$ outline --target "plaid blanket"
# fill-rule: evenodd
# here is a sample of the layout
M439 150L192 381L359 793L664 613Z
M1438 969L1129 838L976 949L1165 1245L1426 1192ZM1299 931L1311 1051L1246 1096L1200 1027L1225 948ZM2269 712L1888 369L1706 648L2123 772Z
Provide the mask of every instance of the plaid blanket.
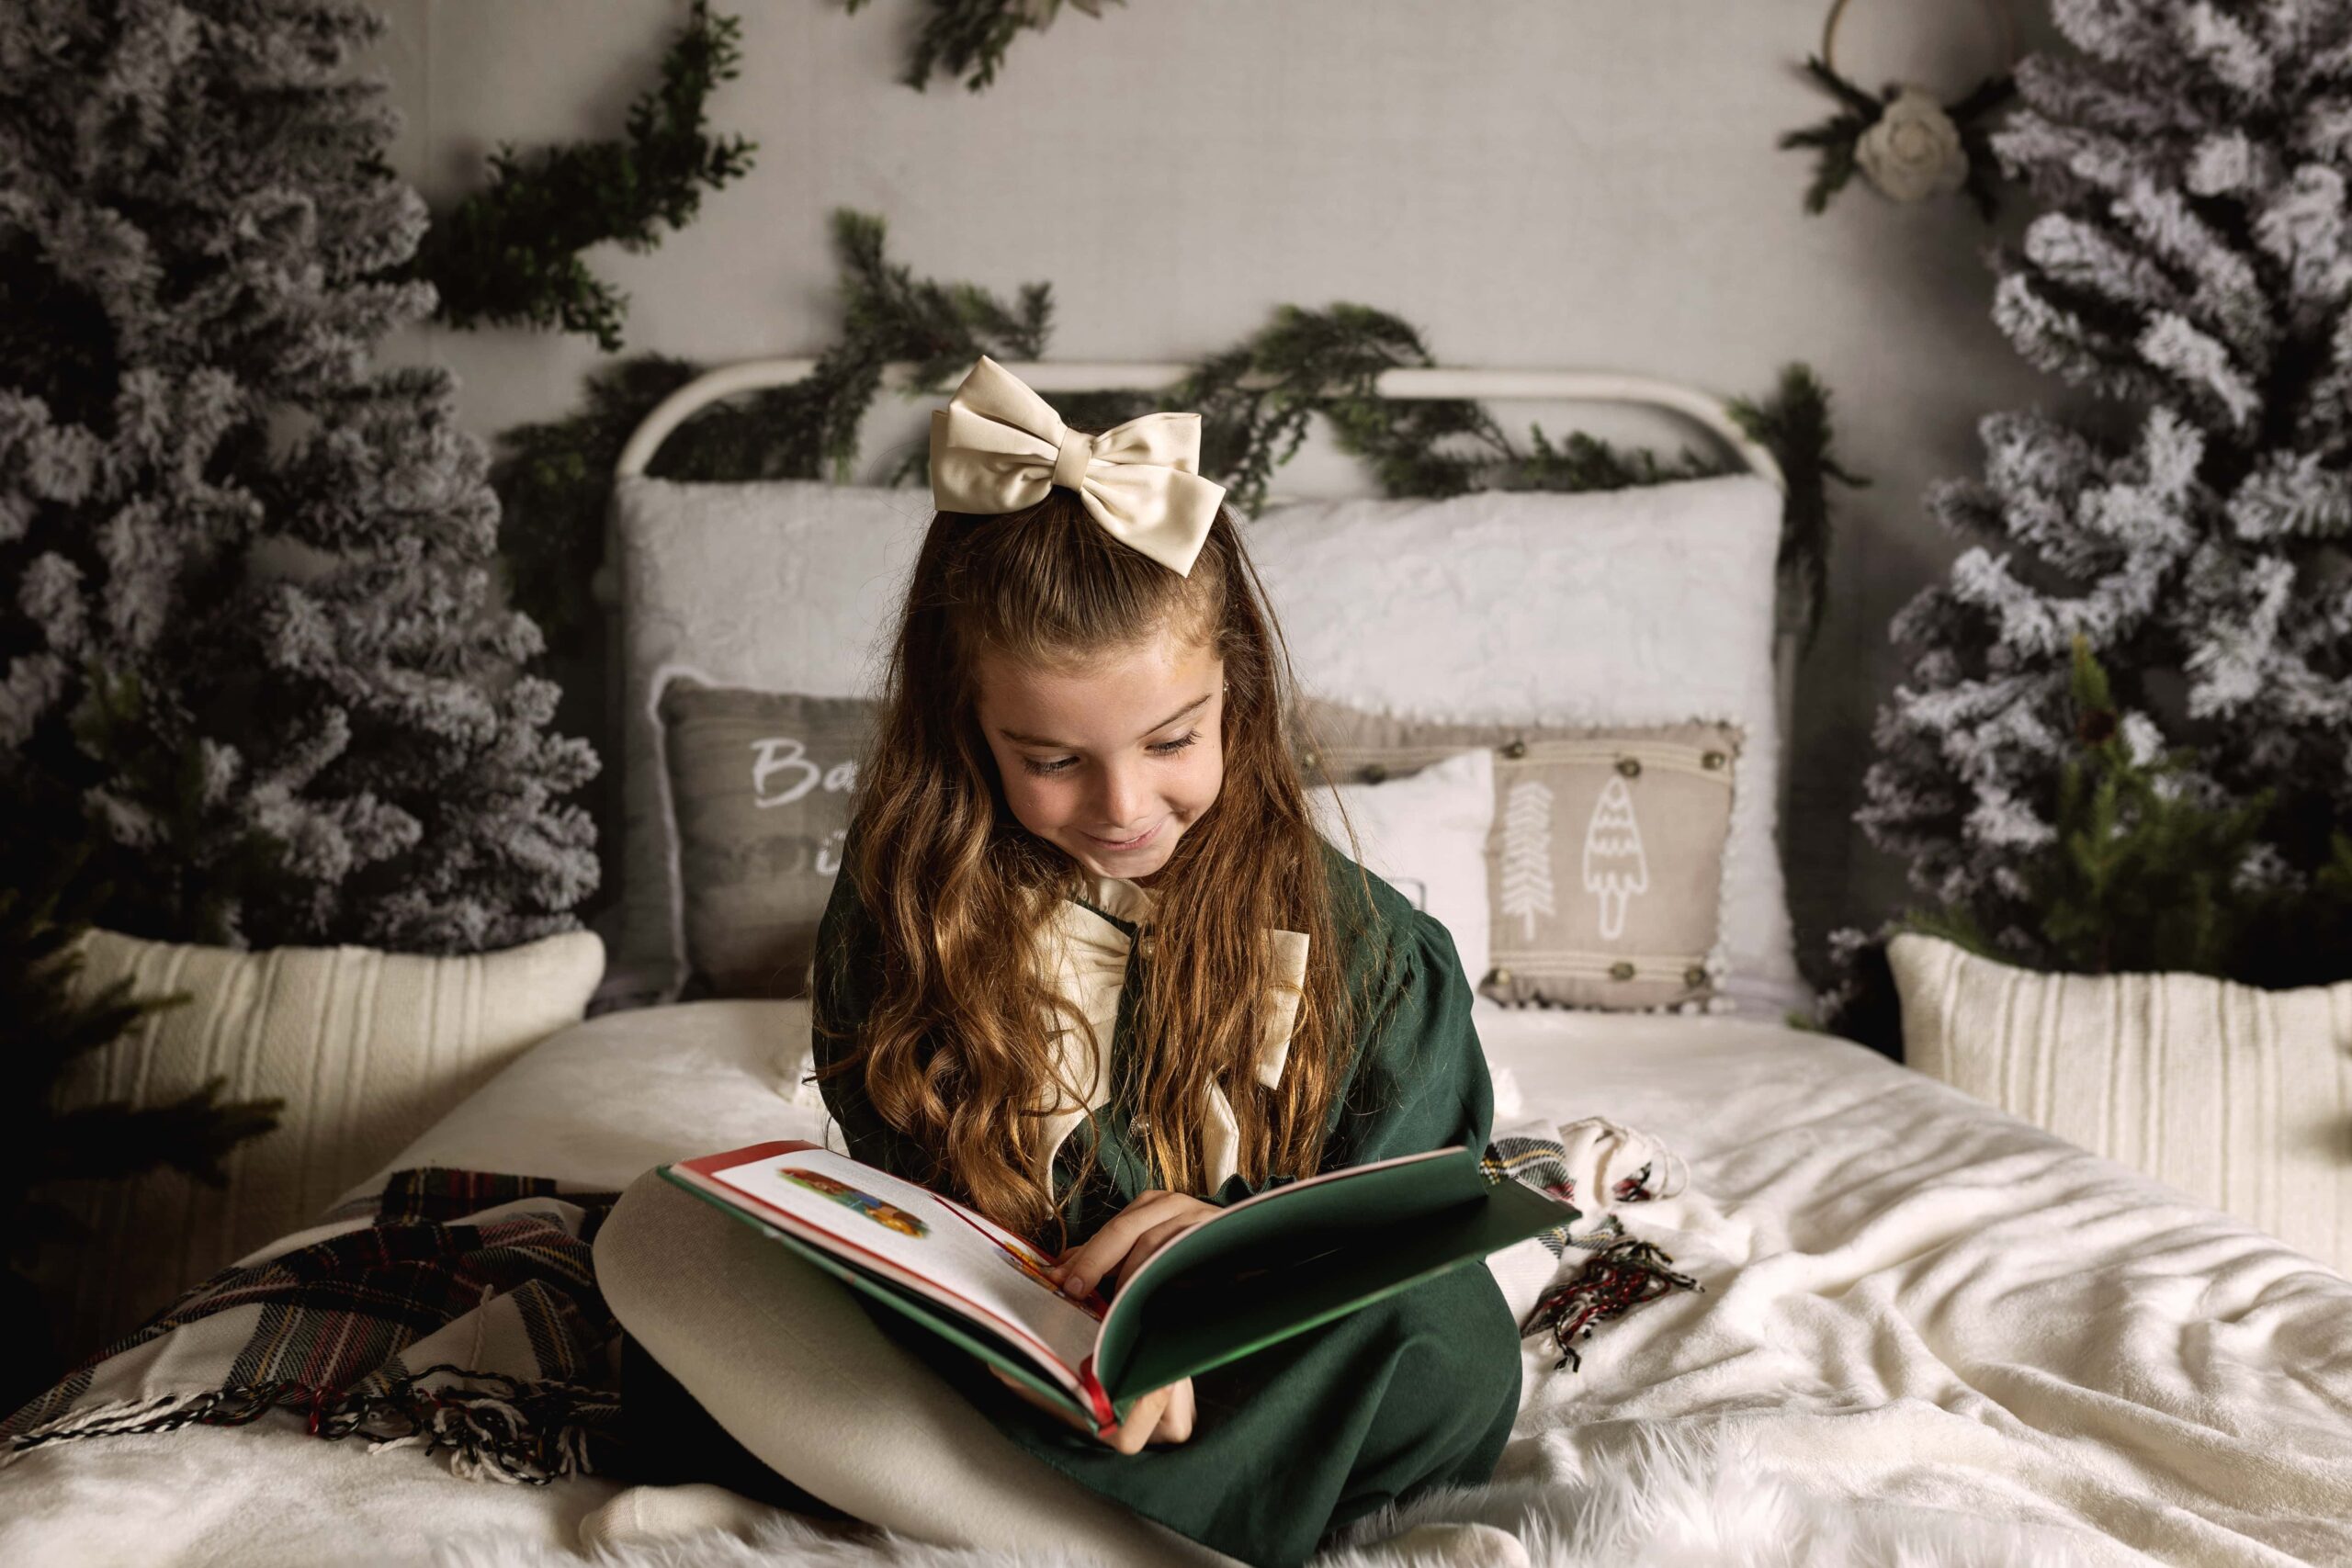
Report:
M619 1445L618 1326L595 1284L591 1244L618 1193L568 1190L551 1179L422 1167L393 1172L378 1196L354 1201L259 1259L222 1270L0 1422L0 1469L36 1446L122 1433L164 1431L193 1423L234 1426L290 1410L319 1438L364 1437L371 1446L448 1450L451 1472L467 1479L537 1485L567 1474L608 1472ZM1580 1236L1565 1224L1541 1239L1555 1259L1577 1247L1594 1254L1575 1277L1550 1289L1522 1332L1551 1333L1570 1362L1569 1340L1668 1289L1696 1287L1657 1266L1665 1255L1626 1237L1614 1213ZM1649 1165L1628 1178L1597 1182L1570 1127L1566 1145L1533 1126L1499 1136L1486 1151L1487 1168L1566 1199L1577 1191L1571 1159L1616 1203L1651 1199Z
M452 1472L472 1479L541 1485L560 1474L598 1471L617 1433L616 1325L594 1282L590 1244L617 1193L563 1190L551 1179L426 1167L395 1172L377 1197L354 1202L263 1260L226 1269L0 1422L0 1468L36 1445L118 1433L163 1431L191 1423L240 1426L280 1408L301 1414L311 1433L332 1439L361 1434L374 1446L449 1449Z

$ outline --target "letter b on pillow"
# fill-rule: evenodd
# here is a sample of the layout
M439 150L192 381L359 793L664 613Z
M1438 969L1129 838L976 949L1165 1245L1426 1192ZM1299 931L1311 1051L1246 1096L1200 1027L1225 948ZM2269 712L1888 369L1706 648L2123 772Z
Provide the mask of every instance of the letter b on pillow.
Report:
M659 703L680 865L683 938L689 973L684 998L804 996L818 926L840 863L859 765L874 719L871 701L708 686L681 676L664 684Z

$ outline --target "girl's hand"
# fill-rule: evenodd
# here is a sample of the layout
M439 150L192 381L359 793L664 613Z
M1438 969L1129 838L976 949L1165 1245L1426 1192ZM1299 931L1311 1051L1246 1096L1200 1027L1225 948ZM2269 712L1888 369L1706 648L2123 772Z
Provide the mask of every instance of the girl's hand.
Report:
M1050 1272L1059 1289L1071 1298L1082 1298L1114 1272L1125 1280L1156 1251L1192 1225L1221 1213L1216 1207L1196 1198L1159 1190L1146 1190L1080 1247L1065 1250Z
M1215 1206L1194 1198L1159 1190L1147 1190L1082 1245L1063 1251L1049 1274L1065 1295L1080 1300L1114 1273L1127 1279L1153 1253L1192 1225L1220 1212ZM1148 1393L1136 1402L1108 1440L1123 1453L1135 1454L1148 1443L1174 1444L1187 1440L1194 1430L1195 1403L1190 1379ZM1092 1426L991 1367L999 1381L1033 1404L1052 1413L1076 1429L1091 1432Z
M1193 1434L1195 1413L1193 1385L1187 1378L1141 1396L1106 1441L1124 1454L1138 1453L1148 1444L1170 1445L1187 1440ZM1093 1425L991 1366L989 1370L1002 1383L1030 1404L1049 1413L1075 1429L1094 1436Z

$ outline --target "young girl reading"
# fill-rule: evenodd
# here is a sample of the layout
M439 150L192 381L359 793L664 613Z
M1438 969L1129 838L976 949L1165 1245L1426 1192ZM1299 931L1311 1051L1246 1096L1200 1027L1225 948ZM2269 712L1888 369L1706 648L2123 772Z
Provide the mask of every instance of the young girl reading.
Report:
M1192 1222L1281 1180L1448 1145L1485 1145L1493 1105L1464 977L1446 931L1318 836L1284 731L1291 683L1279 634L1217 485L1197 476L1198 415L1150 414L1096 435L1069 430L1036 393L985 357L933 423L932 477L938 511L912 570L841 874L820 929L812 1004L820 1089L853 1156L952 1196L1055 1253L1066 1292L1106 1291ZM1430 1487L1487 1481L1513 1421L1520 1384L1516 1325L1486 1269L1460 1269L1137 1402L1110 1442L1069 1424L979 1363L853 1293L650 1174L627 1192L595 1243L601 1284L633 1338L640 1380L662 1371L791 1487L863 1519L941 1542L1091 1546L1121 1561L1227 1559L1292 1568L1333 1528Z

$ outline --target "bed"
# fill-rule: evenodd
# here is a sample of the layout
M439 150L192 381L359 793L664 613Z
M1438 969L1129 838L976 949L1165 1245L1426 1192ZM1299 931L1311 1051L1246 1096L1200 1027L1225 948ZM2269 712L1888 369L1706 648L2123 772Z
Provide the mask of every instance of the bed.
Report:
M1476 1007L1502 1123L1600 1116L1649 1131L1689 1163L1688 1187L1625 1215L1698 1283L1601 1328L1570 1371L1545 1340L1526 1342L1521 1416L1492 1483L1420 1502L1408 1518L1490 1522L1520 1538L1536 1562L2270 1563L2352 1562L2352 1281L2233 1220L1853 1044L1783 1021L1800 1001L1772 835L1788 686L1771 655L1772 507L1748 493L1745 533L1708 548L1659 509L1690 497L1623 496L1584 517L1618 547L1582 589L1510 543L1544 499L1496 498L1415 514L1344 504L1253 537L1279 605L1327 597L1287 626L1301 668L1340 694L1419 711L1624 715L1660 701L1747 722L1754 786L1736 805L1723 912L1728 968L1713 1010L1605 1011ZM422 1451L320 1441L283 1411L243 1427L198 1427L26 1450L0 1472L0 1563L536 1563L577 1561L578 1523L622 1483L589 1474L529 1487L460 1480ZM618 1189L654 1163L771 1137L823 1137L823 1116L794 1081L808 1028L797 1000L676 1000L675 911L650 897L615 936L617 1007L545 1040L386 1164L532 1173L583 1189ZM914 524L904 494L822 497L810 486L790 525L848 541L818 570L801 533L742 592L802 595L790 627L701 614L717 576L747 577L729 527L774 535L777 496L673 495L669 524L622 541L631 619L632 718L650 718L640 677L661 669L854 689L867 664L861 637ZM630 781L633 866L662 795L639 750ZM1322 582L1334 538L1369 541L1357 584ZM1331 1557L1331 1565L1408 1561L1371 1535ZM1102 367L1080 367L1068 381L1014 367L1041 390L1105 384ZM894 1561L890 1544L848 1542L825 1562ZM1521 592L1473 615L1478 573ZM632 445L635 473L679 410L669 408ZM1589 595L1568 630L1542 585ZM790 377L769 361L703 397ZM1581 637L1576 660L1522 658L1563 635ZM684 1542L666 1562L798 1560L697 1555Z

